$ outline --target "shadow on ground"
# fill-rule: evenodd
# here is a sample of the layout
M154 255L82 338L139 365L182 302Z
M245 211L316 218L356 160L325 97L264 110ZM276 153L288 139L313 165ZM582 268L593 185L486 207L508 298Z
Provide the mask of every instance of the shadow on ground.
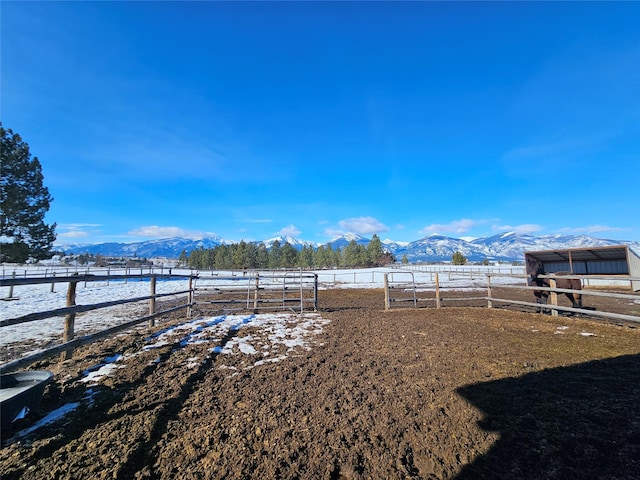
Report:
M455 479L501 478L536 479L640 479L640 355L627 355L618 357L532 373L519 377L475 384L459 388L456 392L483 412L485 416L479 426L485 430L499 432L500 439L489 452L464 468Z

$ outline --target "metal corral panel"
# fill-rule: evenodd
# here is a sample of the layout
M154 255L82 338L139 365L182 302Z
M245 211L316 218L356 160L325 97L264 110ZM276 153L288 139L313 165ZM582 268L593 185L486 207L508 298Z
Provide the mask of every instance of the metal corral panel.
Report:
M525 265L528 256L543 263L546 273L554 273L562 271L588 275L628 275L632 277L640 277L640 256L625 245L620 246L579 248L562 250L553 250L530 252L525 252ZM640 281L631 281L633 291L640 291Z

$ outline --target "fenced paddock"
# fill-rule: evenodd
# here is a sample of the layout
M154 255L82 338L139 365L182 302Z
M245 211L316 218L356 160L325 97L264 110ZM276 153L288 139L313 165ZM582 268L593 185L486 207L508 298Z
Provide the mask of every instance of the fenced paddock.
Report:
M74 272L63 270L36 271L34 275L13 268L0 281L0 297L7 303L20 303L19 297L28 289L42 289L58 296L59 304L30 303L27 299L23 302L24 310L14 315L0 314L0 332L2 336L14 326L54 320L61 342L55 346L0 366L0 371L11 371L41 359L59 354L66 359L75 347L104 338L146 322L152 327L157 318L184 310L187 317L239 311L262 313L278 310L298 312L318 310L318 290L336 288L382 288L384 292L384 308L388 310L400 308L466 306L497 308L514 308L534 312L541 306L534 302L533 290L546 290L541 287L527 287L523 267L453 267L442 266L417 266L411 269L381 268L351 270L285 271L243 271L207 272L178 269L139 267L113 269L105 268ZM621 309L607 311L605 307L591 307L592 302L586 301L583 310L565 306L557 299L569 290L549 288L551 292L548 310L554 315L571 313L596 318L640 322L640 295L621 291L584 287L580 292L585 298L619 300ZM95 312L105 312L95 323L103 323L117 306L126 306L126 317L117 324L105 322L101 330L77 336L77 317L83 322ZM116 300L109 292L109 288L125 285L132 287L142 282L149 290L132 289ZM631 277L592 276L587 279L621 283L639 280ZM92 301L78 305L77 294L83 303L82 293L94 285L96 291ZM574 275L586 284L584 275ZM155 290L161 284L162 291Z

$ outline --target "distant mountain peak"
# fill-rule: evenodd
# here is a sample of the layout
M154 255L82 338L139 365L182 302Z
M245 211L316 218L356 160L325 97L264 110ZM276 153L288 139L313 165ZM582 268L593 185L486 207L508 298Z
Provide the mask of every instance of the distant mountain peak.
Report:
M360 235L350 232L345 232L345 233L338 235L334 236L331 240L330 243L335 241L337 240L344 239L348 241L354 240L356 241L367 240L366 238Z
M405 255L409 261L416 262L450 261L453 253L457 251L461 253L471 262L487 260L498 261L523 261L525 251L533 251L620 245L625 244L640 252L640 242L618 241L593 237L586 235L569 235L557 234L537 236L512 232L502 232L489 237L482 237L471 240L447 237L439 234L432 234L412 242L395 242L388 239L383 241L386 250L394 254L398 259ZM160 239L130 243L72 244L55 246L54 249L69 254L97 254L116 257L165 258L177 258L182 251L188 252L200 248L209 249L217 246L237 243L215 236L198 239L178 238ZM333 249L344 248L352 241L366 246L371 240L357 234L345 233L324 244L326 246L330 245ZM286 242L298 250L308 245L316 249L320 244L299 239L289 236L279 236L262 242L269 248L276 239L282 244Z

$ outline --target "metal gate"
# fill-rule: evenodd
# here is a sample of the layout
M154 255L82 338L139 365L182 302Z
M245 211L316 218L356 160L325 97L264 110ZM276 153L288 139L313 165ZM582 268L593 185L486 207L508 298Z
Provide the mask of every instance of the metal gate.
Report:
M196 275L193 286L192 313L203 314L218 312L250 311L256 313L262 312L287 310L301 313L306 310L316 311L318 300L318 282L316 273L297 271L243 271L239 272L212 273L205 275Z

